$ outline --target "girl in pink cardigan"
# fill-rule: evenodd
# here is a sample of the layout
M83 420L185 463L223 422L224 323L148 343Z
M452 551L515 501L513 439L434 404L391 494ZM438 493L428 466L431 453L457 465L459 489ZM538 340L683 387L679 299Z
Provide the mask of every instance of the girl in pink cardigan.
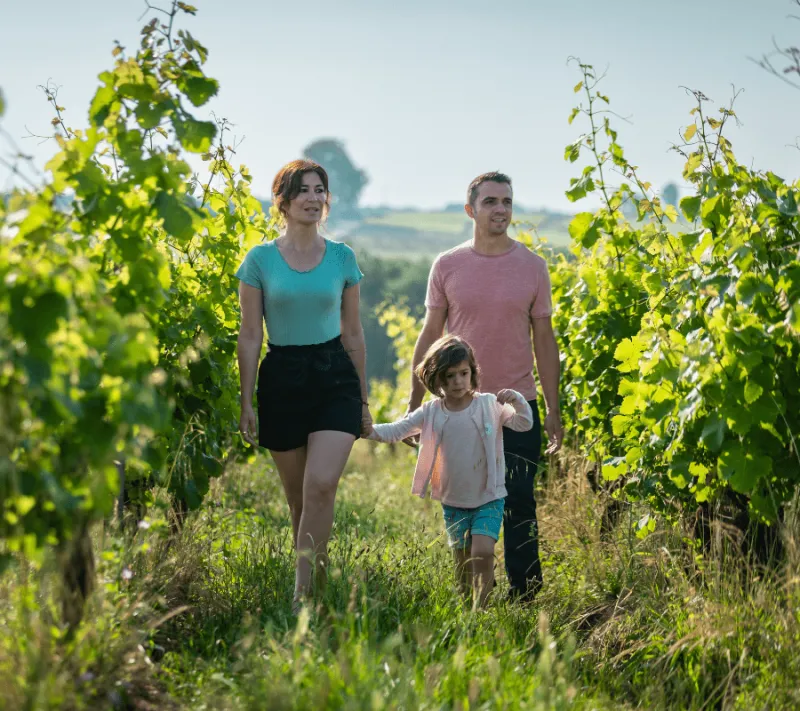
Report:
M416 374L435 398L395 423L375 425L368 438L383 442L397 442L420 433L420 447L411 493L424 497L430 487L430 497L442 502L449 545L453 548L458 585L465 592L472 588L474 602L483 607L494 584L494 549L500 530L506 493L502 426L523 432L532 428L533 420L531 408L520 393L507 389L494 394L478 392L479 372L472 349L463 339L449 335L434 343L417 369Z

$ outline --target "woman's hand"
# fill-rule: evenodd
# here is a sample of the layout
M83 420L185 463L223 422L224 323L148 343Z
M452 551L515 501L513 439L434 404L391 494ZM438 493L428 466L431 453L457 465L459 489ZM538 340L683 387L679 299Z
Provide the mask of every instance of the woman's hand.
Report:
M362 404L361 431L361 436L366 439L372 433L373 427L373 420L367 403Z
M246 442L255 447L259 446L257 441L258 431L256 416L253 407L249 403L242 406L239 424L239 429Z

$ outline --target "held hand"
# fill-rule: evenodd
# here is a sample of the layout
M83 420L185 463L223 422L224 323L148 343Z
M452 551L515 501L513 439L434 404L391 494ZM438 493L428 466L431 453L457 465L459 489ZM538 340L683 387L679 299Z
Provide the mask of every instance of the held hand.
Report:
M252 405L243 405L242 408L239 424L240 431L246 442L255 447L258 446L257 438L258 432L256 417Z
M550 455L554 454L561 449L564 433L559 411L551 411L546 414L544 424L544 428L548 438L548 445L544 453Z
M367 438L372 433L373 427L373 422L368 404L364 403L362 406L361 429L361 438Z
M403 443L417 450L419 446L419 435L412 435L402 440ZM404 416L407 416L417 409L410 404Z
M507 404L513 404L516 399L516 395L513 390L507 389L503 389L498 392L496 396L499 403L504 405Z

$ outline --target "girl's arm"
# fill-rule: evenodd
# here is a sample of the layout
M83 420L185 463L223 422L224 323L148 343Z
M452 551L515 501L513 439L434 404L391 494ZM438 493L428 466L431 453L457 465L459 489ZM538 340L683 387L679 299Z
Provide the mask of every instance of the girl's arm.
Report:
M424 418L423 406L394 423L380 424L374 425L371 433L367 438L386 443L398 442L421 432Z
M533 426L533 414L530 406L523 396L519 392L509 389L499 391L496 398L501 405L501 410L500 419L501 425L513 430L521 432L530 430Z

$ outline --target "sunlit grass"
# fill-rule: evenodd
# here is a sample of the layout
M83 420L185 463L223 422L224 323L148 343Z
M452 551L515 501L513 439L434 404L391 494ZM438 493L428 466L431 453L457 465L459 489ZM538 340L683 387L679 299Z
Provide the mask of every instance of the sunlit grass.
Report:
M786 565L770 573L747 569L722 543L696 559L675 529L658 529L643 541L628 533L629 511L607 541L599 535L603 498L591 493L578 458L563 459L564 473L552 475L538 495L546 582L535 606L521 607L504 603L506 583L498 562L499 584L488 610L474 613L456 593L438 505L409 495L413 453L401 447L393 458L383 449L360 441L339 490L328 587L316 605L293 617L290 608L293 573L288 516L277 478L267 458L259 456L217 482L206 507L191 517L177 539L171 539L160 507L128 543L110 529L97 533L101 587L90 603L85 626L73 641L62 638L50 600L49 576L16 570L0 591L0 708L372 709L447 709L792 708L798 701L796 680L800 674L797 557L791 544Z

